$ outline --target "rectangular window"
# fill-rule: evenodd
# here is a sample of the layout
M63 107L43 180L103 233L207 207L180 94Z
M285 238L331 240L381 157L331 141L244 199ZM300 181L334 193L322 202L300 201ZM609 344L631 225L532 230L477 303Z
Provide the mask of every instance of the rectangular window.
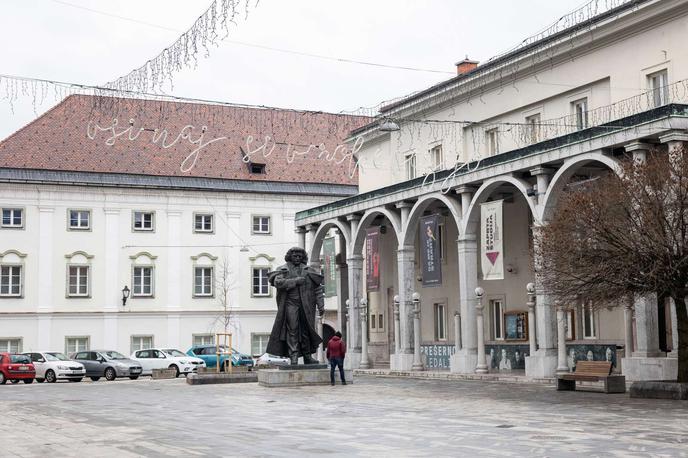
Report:
M251 333L251 354L254 356L259 356L265 353L268 342L270 335L269 333Z
M195 346L214 345L215 343L214 335L212 334L195 334L192 338L193 346Z
M494 155L499 153L499 137L497 128L487 130L485 133L486 137L487 151L488 155Z
M596 338L595 319L594 313L594 309L592 301L586 301L583 305L583 321L584 339L592 339Z
M492 332L493 340L504 340L504 332L503 328L504 318L504 309L502 300L490 300L490 311L492 323Z
M383 318L383 314L379 314L378 317L378 328L379 330L383 330L384 326L383 325L384 321Z
M432 163L433 170L444 170L444 162L442 146L441 145L437 145L430 150L430 155Z
M131 352L149 349L153 347L153 336L149 335L145 336L139 336L133 335L135 336L131 336Z
M153 267L134 267L133 272L133 288L132 293L134 297L144 297L153 295Z
M526 121L530 143L536 143L540 141L540 130L541 116L539 113L526 117Z
M369 318L370 328L372 329L376 329L376 323L377 325L376 318L376 314L371 314Z
M669 96L668 85L668 75L667 70L662 70L662 71L651 74L647 76L648 82L648 88L650 92L651 104L654 107L662 106L668 103Z
M194 231L198 233L209 233L213 232L213 214L194 214Z
M253 216L252 221L252 234L270 234L270 216Z
M213 267L194 267L194 296L212 296L213 292Z
M16 353L20 353L22 350L22 339L18 338L0 338L0 352Z
M154 231L154 212L138 211L133 211L133 231Z
M73 297L84 296L84 297L89 295L89 266L68 266L68 296Z
M404 163L405 161L406 179L409 180L416 178L416 156L414 152L405 156Z
M443 303L435 303L434 306L434 330L435 340L439 340L441 341L446 340L446 305Z
M19 208L2 208L2 222L1 226L4 228L23 228L24 223L23 218L23 209Z
M577 130L582 130L588 128L588 105L587 98L582 98L584 99L577 100L571 103L575 126Z
M440 259L442 261L446 260L445 259L446 252L445 245L445 225L443 224L439 224L438 227L438 239Z
M90 338L87 336L83 336L79 337L65 337L65 354L68 355L78 352L82 351L86 351L90 349Z
M69 210L69 230L90 230L90 218L91 212L88 210Z
M0 296L11 297L21 297L23 289L22 286L22 266L12 265L4 265L0 267Z
M566 320L565 325L565 336L566 340L575 340L575 314L574 310L566 310L565 315Z
M252 268L252 296L269 296L270 294L268 280L268 276L269 268L259 268Z

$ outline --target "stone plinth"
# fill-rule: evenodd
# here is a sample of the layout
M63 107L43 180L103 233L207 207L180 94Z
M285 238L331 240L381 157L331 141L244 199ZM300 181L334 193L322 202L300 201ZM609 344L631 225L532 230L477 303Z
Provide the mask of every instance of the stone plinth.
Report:
M688 383L680 383L668 381L641 381L632 383L630 390L630 397L635 398L669 399L674 400L688 400Z
M654 357L638 357L634 356L629 358L623 358L622 361L623 372L628 381L676 380L678 373L678 358Z
M259 385L267 387L283 387L298 386L321 385L330 385L330 370L327 368L313 368L310 366L321 366L319 365L297 366L299 369L289 369L288 365L275 369L266 369L258 371L258 381ZM353 370L345 370L345 378L348 384L353 382ZM340 384L339 371L335 369L335 382Z
M539 378L550 377L555 375L558 364L558 357L556 348L547 350L543 349L539 349L535 354L525 357L526 376Z
M187 383L191 385L220 384L233 383L243 383L258 382L258 372L240 372L238 373L218 373L189 374L186 379Z
M177 371L173 369L152 369L151 378L154 379L171 379L176 378L177 374Z

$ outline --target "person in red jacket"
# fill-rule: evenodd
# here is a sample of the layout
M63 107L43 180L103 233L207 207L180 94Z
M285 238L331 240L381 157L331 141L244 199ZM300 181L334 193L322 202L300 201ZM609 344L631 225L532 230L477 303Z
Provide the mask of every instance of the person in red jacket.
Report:
M329 340L326 352L326 356L330 363L330 371L331 385L335 386L335 368L339 366L339 369L342 385L346 385L346 383L343 365L346 352L346 347L345 342L341 339L342 335L338 330L333 337Z

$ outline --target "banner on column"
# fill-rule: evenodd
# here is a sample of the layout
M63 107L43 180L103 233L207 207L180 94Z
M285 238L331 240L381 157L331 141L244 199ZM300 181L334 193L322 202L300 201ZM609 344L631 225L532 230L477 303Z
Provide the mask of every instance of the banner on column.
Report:
M379 241L380 232L378 226L366 228L366 241L365 246L366 252L366 285L368 291L378 290L380 285L380 264Z
M336 296L337 292L336 254L335 243L335 237L328 237L323 240L324 273L325 285L325 297L331 297Z
M481 204L481 265L483 276L483 280L500 280L504 279L504 273L503 262L504 254L503 241L502 214L503 200L499 200Z
M422 286L427 287L438 286L442 284L442 275L441 268L438 224L438 215L434 214L420 218L420 248L422 271Z

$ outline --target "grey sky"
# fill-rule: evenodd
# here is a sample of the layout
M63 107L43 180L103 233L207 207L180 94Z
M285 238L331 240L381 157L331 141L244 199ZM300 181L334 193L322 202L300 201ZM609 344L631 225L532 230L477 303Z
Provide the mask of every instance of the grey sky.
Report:
M554 22L564 14L583 4L583 0L494 0L479 2L464 0L346 0L260 0L258 6L233 29L228 39L304 52L394 65L454 71L454 63L466 56L482 61L516 44ZM167 91L176 95L242 103L338 112L368 106L421 89L452 76L439 74L388 69L336 62L254 48L224 42L211 50L209 58L201 59L197 68L176 74L174 90ZM178 37L179 33L70 7L55 0L4 0L0 24L0 73L89 84L102 84L125 74L157 54ZM209 5L211 0L138 0L63 0L77 5L174 29L186 30ZM12 113L8 103L0 99L0 139L5 137L35 118L31 97L23 97ZM50 96L48 102L38 108L39 113L56 103Z

